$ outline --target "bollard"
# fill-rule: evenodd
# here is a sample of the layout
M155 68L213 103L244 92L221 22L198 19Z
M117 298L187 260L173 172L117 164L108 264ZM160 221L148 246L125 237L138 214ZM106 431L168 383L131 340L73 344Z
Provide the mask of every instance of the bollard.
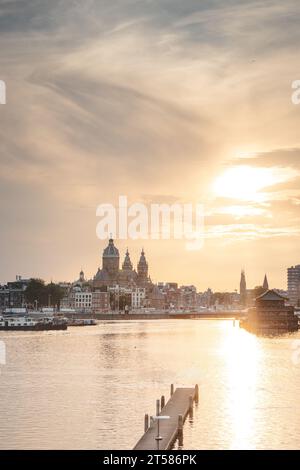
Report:
M195 399L196 405L199 401L199 387L197 383L195 386Z
M160 400L158 400L160 399L156 400L156 416L159 416L160 412Z
M149 415L147 414L145 414L144 421L144 432L146 433L149 427Z
M189 396L189 419L192 420L193 418L193 396Z
M178 417L178 442L180 447L184 446L183 445L183 417L184 416L180 415Z
M192 413L193 411L193 396L191 396L193 395L189 396L189 412Z
M165 396L161 396L161 409L162 411L165 405Z
M171 384L171 388L170 393L171 397L174 393L174 384Z

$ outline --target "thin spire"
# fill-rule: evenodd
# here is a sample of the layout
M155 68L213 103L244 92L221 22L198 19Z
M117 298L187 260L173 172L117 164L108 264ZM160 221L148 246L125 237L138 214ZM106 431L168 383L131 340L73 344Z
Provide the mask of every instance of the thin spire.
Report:
M269 285L267 277L267 274L265 274L263 285L263 287L265 290L269 290Z

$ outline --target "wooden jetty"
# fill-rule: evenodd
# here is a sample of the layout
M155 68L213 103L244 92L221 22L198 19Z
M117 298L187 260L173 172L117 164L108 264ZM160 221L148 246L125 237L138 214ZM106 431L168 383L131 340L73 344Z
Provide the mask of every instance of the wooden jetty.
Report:
M149 415L145 415L145 419L144 428L145 432L134 448L134 450L170 450L178 439L181 446L183 442L183 425L188 415L193 415L193 403L198 402L199 396L198 384L194 387L177 388L174 392L174 386L171 384L171 395L169 400L166 404L164 395L156 403L156 416L149 418Z

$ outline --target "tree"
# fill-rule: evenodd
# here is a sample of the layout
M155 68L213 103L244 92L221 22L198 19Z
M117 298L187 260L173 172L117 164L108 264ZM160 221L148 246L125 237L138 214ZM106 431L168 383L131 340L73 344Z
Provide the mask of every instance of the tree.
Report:
M63 298L64 294L64 289L59 286L59 285L52 282L46 286L47 305L59 307L61 299Z
M231 293L223 292L225 293L219 292L217 292L212 295L212 302L214 306L217 303L221 305L225 305L227 306L231 304L232 302L232 295Z
M36 301L37 301L40 306L41 306L45 305L46 297L46 289L45 282L41 279L31 279L25 291L25 297L26 303L33 305L34 305Z
M260 296L267 291L266 290L264 287L260 286L256 286L253 291L254 296L254 300L255 299Z
M39 307L52 306L59 306L60 302L64 295L64 291L59 285L52 282L50 284L46 285L44 281L40 279L31 279L26 289L25 294L25 298L26 302L32 306L35 306L35 302L37 301Z

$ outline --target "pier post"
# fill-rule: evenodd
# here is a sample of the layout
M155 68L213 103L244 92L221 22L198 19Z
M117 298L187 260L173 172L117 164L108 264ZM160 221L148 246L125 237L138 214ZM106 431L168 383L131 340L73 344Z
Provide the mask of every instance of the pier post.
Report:
M172 396L174 393L174 384L171 384L170 395Z
M180 415L178 417L178 442L180 447L184 446L183 445L183 417L184 416Z
M189 418L192 419L193 419L193 402L194 400L192 395L190 395L189 398Z
M160 412L160 400L158 400L160 399L156 400L156 416L159 416Z
M197 383L195 386L195 403L197 404L199 401L199 387Z
M149 415L147 414L145 414L144 421L144 432L146 433L149 427Z
M161 396L161 409L162 411L165 405L165 396L163 396L165 395Z

